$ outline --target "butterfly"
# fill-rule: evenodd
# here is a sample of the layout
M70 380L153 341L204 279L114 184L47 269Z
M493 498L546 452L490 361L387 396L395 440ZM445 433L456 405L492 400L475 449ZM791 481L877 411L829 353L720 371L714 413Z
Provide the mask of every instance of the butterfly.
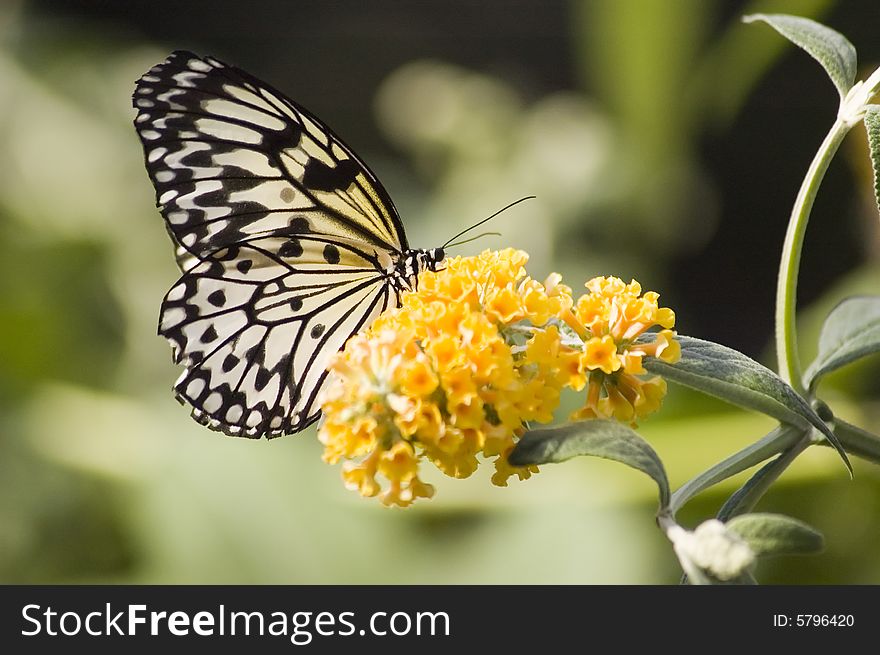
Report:
M192 407L192 417L209 428L235 436L271 438L300 431L320 418L319 393L328 380L327 363L346 341L390 306L397 306L400 293L415 288L420 271L437 270L445 255L444 248L410 249L400 215L375 174L333 131L302 106L246 72L215 59L178 50L138 79L132 100L137 113L134 124L143 147L145 162L182 274L162 302L158 332L171 343L174 361L185 368L173 387L177 400Z

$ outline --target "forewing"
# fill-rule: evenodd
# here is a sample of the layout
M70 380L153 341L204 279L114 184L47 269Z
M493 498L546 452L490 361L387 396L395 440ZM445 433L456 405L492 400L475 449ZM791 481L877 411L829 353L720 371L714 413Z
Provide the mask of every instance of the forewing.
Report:
M179 51L144 75L137 83L133 103L138 112L134 123L143 145L147 170L155 187L157 203L178 249L177 258L182 270L224 248L256 238L293 236L306 233L355 240L389 251L404 251L408 246L400 219L388 194L368 167L327 127L297 103L243 71L212 58Z

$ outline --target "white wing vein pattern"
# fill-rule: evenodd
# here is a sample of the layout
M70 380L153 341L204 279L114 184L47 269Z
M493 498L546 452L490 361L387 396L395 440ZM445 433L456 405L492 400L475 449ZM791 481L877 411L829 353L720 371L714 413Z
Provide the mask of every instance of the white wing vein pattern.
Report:
M234 436L273 437L300 431L320 417L316 398L327 377L327 360L355 333L396 300L395 265L408 248L401 221L388 194L368 167L331 131L302 107L251 75L214 59L178 50L139 79L133 98L136 127L144 149L145 163L183 275L164 298L158 332L171 342L175 361L186 368L174 385L177 399L192 407L193 418L209 427Z

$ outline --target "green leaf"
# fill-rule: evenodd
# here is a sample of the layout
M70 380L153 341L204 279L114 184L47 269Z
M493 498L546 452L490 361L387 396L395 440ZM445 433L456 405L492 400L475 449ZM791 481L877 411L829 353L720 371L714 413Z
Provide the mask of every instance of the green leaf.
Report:
M531 430L525 433L508 457L510 463L515 466L561 462L576 456L594 456L619 462L646 473L658 483L661 509L668 506L670 495L668 479L662 462L652 447L631 428L612 420L596 419L571 423L560 426Z
M728 529L743 539L757 556L768 556L792 554L810 554L820 552L824 546L824 540L822 534L803 522L785 515L762 513L752 513L735 517L726 524Z
M677 337L681 347L681 359L673 365L653 357L645 358L644 367L651 372L680 384L717 397L736 405L764 413L783 422L806 428L812 426L821 432L839 453L851 474L852 467L837 438L806 401L775 373L740 352L716 343L681 335ZM644 335L644 339L654 339L653 335Z
M804 385L813 391L819 379L828 373L867 355L880 351L880 296L858 296L845 299L830 312L824 323L820 334L818 356L808 368L804 376Z
M745 470L754 466L790 447L804 436L803 430L789 425L780 425L764 437L713 466L686 482L673 493L670 503L670 511L673 516L693 497L702 491Z
M754 14L743 17L745 23L760 21L765 22L790 41L804 50L821 64L838 90L839 96L843 99L854 83L857 71L857 55L854 46L843 35L832 29L808 18L781 14Z
M867 133L871 160L874 176L874 184L875 200L880 210L880 106L876 105L867 105L865 112L864 121Z
M794 444L784 452L761 468L723 504L718 513L717 518L725 522L736 516L745 514L751 511L771 486L793 462L798 455L809 445L804 441Z

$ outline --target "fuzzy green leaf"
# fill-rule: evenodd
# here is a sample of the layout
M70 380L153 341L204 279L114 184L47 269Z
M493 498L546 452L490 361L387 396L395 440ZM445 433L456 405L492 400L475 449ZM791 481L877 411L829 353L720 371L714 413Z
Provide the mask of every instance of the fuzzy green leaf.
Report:
M819 352L817 358L809 367L804 376L804 385L813 390L820 377L860 358L873 353L880 352L880 296L858 296L845 299L830 312L823 325L819 340Z
M510 464L518 466L561 462L576 456L592 456L616 461L646 473L658 484L661 509L668 506L670 495L668 479L662 462L652 447L632 429L616 421L596 419L576 422L554 427L531 430L525 433L508 457Z
M740 352L716 343L680 335L676 338L681 346L681 359L673 365L651 357L645 358L643 365L649 371L672 381L719 398L736 405L764 413L783 422L806 428L812 426L821 432L839 453L851 474L852 469L847 456L836 437L805 400L775 373ZM653 335L646 335L644 339L653 339Z
M733 494L727 500L718 511L717 518L726 522L736 516L743 515L751 511L772 485L792 463L802 450L805 444L794 444L791 448L760 468L756 473Z
M790 41L804 50L820 63L827 73L836 87L842 100L854 83L857 71L857 53L851 42L838 32L813 20L803 17L781 14L751 14L742 19L748 23L759 21L765 22Z
M874 184L875 200L880 210L880 105L868 105L865 112L864 121L868 138L870 154L874 176Z
M767 556L793 554L810 554L820 552L824 546L824 540L822 534L803 522L784 515L763 513L751 513L738 516L730 520L726 525L729 530L743 539L757 556Z

